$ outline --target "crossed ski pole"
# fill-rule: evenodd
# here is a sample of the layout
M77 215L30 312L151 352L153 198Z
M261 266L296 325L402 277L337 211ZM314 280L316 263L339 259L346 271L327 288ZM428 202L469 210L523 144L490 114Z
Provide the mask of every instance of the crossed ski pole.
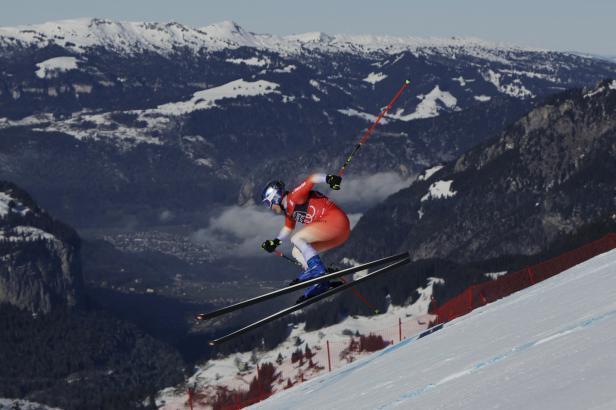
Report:
M363 135L359 142L354 148L350 155L347 158L345 162L339 170L338 174L341 178L344 174L346 169L353 157L362 146L367 140L380 121L393 105L403 92L408 85L409 87L410 81L406 79L401 88L397 92L389 103L382 111L371 126Z
M376 314L380 311L372 305L368 301L354 286L350 288L361 301ZM283 258L298 266L303 267L298 261L286 255L278 250L274 250L274 254ZM340 276L340 280L344 283L346 283L346 280Z

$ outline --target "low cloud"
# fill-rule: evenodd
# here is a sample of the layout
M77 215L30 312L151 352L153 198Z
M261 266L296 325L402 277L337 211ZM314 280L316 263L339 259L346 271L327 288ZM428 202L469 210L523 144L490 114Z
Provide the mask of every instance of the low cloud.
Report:
M377 204L383 201L389 196L411 185L415 178L413 177L404 177L394 172L384 172L374 174L345 178L343 179L342 186L340 191L331 191L330 198L340 205L346 212L362 213Z
M197 242L205 245L216 253L229 254L233 253L242 256L252 256L264 254L259 245L265 240L274 238L278 233L284 223L283 217L276 215L269 210L252 205L246 206L233 206L226 208L218 215L210 219L208 227L197 231L193 234L192 239Z
M159 220L162 222L168 222L172 220L175 216L173 212L169 210L163 210L159 215Z

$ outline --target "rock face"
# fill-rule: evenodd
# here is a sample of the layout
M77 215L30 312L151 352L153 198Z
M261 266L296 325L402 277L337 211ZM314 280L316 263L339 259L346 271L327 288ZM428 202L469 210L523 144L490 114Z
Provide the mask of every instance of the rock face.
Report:
M355 255L359 260L393 253L401 249L410 249L415 258L447 257L460 261L480 260L505 255L529 255L545 250L547 244L562 235L570 234L586 224L607 222L616 217L616 107L616 81L607 80L590 89L568 91L555 97L535 109L493 140L470 151L432 173L428 173L410 187L392 196L383 204L367 213L357 224L351 240L341 253Z
M28 194L11 183L0 181L0 303L7 303L37 313L48 313L56 308L79 306L82 298L83 282L80 257L80 239L73 229L53 219L44 211L40 209Z

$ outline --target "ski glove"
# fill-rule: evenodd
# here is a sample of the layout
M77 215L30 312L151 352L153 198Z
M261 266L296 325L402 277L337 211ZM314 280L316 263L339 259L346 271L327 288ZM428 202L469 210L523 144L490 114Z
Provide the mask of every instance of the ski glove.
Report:
M340 190L340 186L342 179L342 177L338 175L327 175L326 177L326 181L333 190Z
M275 251L276 247L280 245L281 241L279 239L275 239L273 240L267 240L262 243L261 247L266 251L270 253Z

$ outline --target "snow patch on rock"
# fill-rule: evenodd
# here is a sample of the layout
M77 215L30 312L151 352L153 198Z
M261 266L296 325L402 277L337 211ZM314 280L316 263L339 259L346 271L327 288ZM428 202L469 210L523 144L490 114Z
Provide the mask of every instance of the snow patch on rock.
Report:
M457 99L450 93L446 91L442 91L437 84L431 92L426 95L419 95L418 97L421 101L417 106L414 113L403 115L404 109L398 109L395 114L390 114L387 116L398 120L409 121L420 119L430 118L438 116L440 111L444 109L449 109L451 110L457 108Z
M503 81L503 75L490 69L486 73L482 73L483 78L488 82L492 83L496 88L500 92L507 95L518 98L522 99L527 98L534 98L534 94L524 87L524 86L519 79L515 79L510 83L506 85Z
M457 193L457 191L452 191L451 187L453 180L447 181L438 181L432 184L429 189L428 193L421 198L422 202L432 199L447 198L454 197Z
M474 96L474 99L477 101L482 102L486 102L491 100L491 97L489 96L484 95L480 95L478 96Z
M297 66L295 65L288 65L283 68L278 68L273 70L274 73L290 73L297 69Z
M367 82L373 85L377 84L376 83L381 81L388 77L386 74L380 72L378 73L371 72L367 77L362 80L363 81Z
M0 218L4 218L11 212L17 213L24 216L29 212L31 212L31 210L20 202L16 200L6 192L0 192Z
M46 60L37 64L38 69L35 73L37 77L42 79L47 78L51 78L56 76L60 73L78 69L78 64L79 60L75 57L69 56L64 57L57 57Z
M225 61L235 64L245 64L245 65L261 67L269 65L271 62L268 58L264 58L262 59L255 57L251 57L253 58L245 59L226 59Z
M445 167L442 165L438 165L436 166L435 166L425 170L418 178L418 180L429 180L433 174L434 174Z
M503 276L508 273L507 271L503 271L501 272L493 272L485 273L484 276L489 278L493 280L495 280L500 277Z
M344 115L351 116L359 117L367 121L368 122L372 123L377 120L377 116L368 113L362 112L352 108L348 108L344 109L338 109L337 111ZM380 123L385 124L388 122L385 118L382 118L380 122Z
M476 79L466 79L462 76L458 76L460 77L454 78L451 79L457 82L463 87L467 85L467 83L476 81L474 80Z
M279 84L263 80L259 80L254 82L246 82L242 78L223 85L194 93L192 98L188 101L170 103L158 106L156 109L149 111L167 115L176 115L174 116L184 115L199 110L210 109L216 107L216 102L226 98L236 98L244 96L259 96L274 93L278 93Z

